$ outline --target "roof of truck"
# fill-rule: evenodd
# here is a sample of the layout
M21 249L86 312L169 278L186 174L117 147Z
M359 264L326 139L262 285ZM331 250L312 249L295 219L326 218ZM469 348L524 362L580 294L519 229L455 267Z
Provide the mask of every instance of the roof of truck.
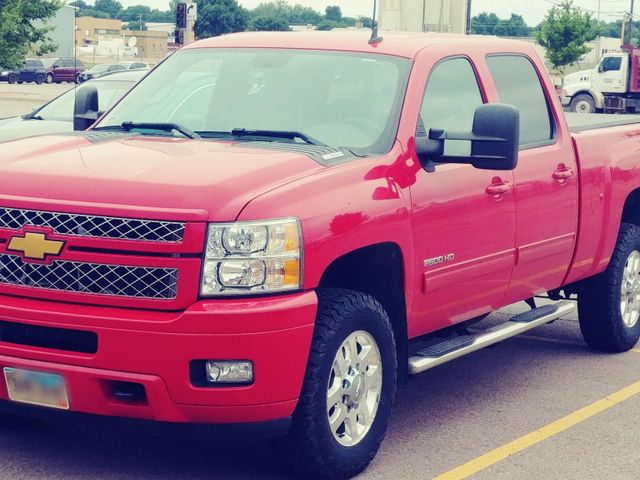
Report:
M422 49L436 44L465 42L471 44L501 42L502 46L510 40L499 40L495 37L434 33L413 33L379 32L384 40L371 46L368 42L372 31L363 29L355 31L307 31L285 32L249 32L225 35L201 40L183 48L185 49L218 47L223 48L288 48L366 52L386 54L412 58Z

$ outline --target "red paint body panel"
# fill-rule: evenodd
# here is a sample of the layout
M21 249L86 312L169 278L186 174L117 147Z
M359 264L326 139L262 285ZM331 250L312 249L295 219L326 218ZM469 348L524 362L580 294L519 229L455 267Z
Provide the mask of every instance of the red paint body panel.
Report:
M367 34L292 32L231 35L208 39L184 48L291 48L375 53L405 57L413 61L394 145L389 152L326 167L301 154L247 147L233 142L137 137L103 140L80 137L42 137L0 144L0 176L3 180L0 207L185 222L183 242L169 243L91 238L51 233L52 237L67 242L61 256L63 260L179 269L177 299L163 301L46 291L0 284L0 320L96 332L99 352L89 355L0 342L0 365L61 373L70 387L71 409L83 412L180 422L232 423L276 419L291 416L299 396L311 343L317 306L315 290L328 266L345 254L373 244L392 243L401 250L409 339L470 319L510 303L592 276L606 268L619 228L623 207L630 193L640 187L640 127L632 125L570 134L552 84L531 45L513 41L444 35L386 34L383 42L369 46ZM512 172L491 172L464 165L439 165L433 174L420 167L414 145L421 101L433 65L450 56L464 56L473 64L486 102L501 102L485 59L486 55L511 52L529 57L539 72L556 125L556 138L550 144L522 151L519 166ZM278 296L205 300L197 298L207 222L281 218L299 217L303 241L303 279L301 292ZM190 385L189 361L200 359L248 359L255 364L255 384L243 387L200 388ZM109 381L132 381L144 384L148 399L145 404L126 404L109 394ZM487 186L508 181L514 188L501 195L487 195ZM0 228L0 255L16 231ZM572 170L576 174L560 181L555 172ZM6 388L0 381L0 398L6 398Z

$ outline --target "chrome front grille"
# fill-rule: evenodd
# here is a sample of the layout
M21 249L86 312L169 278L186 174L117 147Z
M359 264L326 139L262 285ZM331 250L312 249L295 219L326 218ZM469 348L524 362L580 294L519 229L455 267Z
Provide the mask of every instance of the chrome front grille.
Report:
M25 263L19 256L2 254L0 258L0 284L72 292L111 296L165 300L175 299L177 294L178 280L178 270L171 268L144 267L101 264L55 260L50 264Z
M185 223L164 221L76 214L10 208L2 207L0 211L0 228L19 229L26 225L35 226L50 227L58 234L100 238L179 243L183 240Z

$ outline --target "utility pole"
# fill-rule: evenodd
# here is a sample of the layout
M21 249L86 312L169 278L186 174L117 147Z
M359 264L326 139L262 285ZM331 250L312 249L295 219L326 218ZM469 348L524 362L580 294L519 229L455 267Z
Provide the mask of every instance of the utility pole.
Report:
M466 13L466 26L465 31L466 35L470 35L471 33L471 17L472 19L471 12L472 0L467 0Z

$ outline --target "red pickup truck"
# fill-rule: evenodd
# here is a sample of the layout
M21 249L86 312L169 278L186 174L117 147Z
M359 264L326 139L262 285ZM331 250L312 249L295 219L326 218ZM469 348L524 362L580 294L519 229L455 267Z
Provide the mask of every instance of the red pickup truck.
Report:
M274 437L270 444L298 474L343 479L361 472L375 455L386 430L398 382L462 355L552 321L574 310L574 302L562 301L536 307L534 297L547 293L554 301L577 296L581 330L592 348L616 353L630 349L640 337L640 126L602 116L570 131L553 86L533 48L513 40L404 33L369 42L366 34L312 32L239 34L204 40L183 48L152 71L105 115L98 112L97 92L89 88L79 93L75 121L80 132L0 144L0 368L0 409L9 415L37 415L71 420L152 421L210 427L214 434ZM489 330L469 332L466 327L496 309L525 299L533 309Z

